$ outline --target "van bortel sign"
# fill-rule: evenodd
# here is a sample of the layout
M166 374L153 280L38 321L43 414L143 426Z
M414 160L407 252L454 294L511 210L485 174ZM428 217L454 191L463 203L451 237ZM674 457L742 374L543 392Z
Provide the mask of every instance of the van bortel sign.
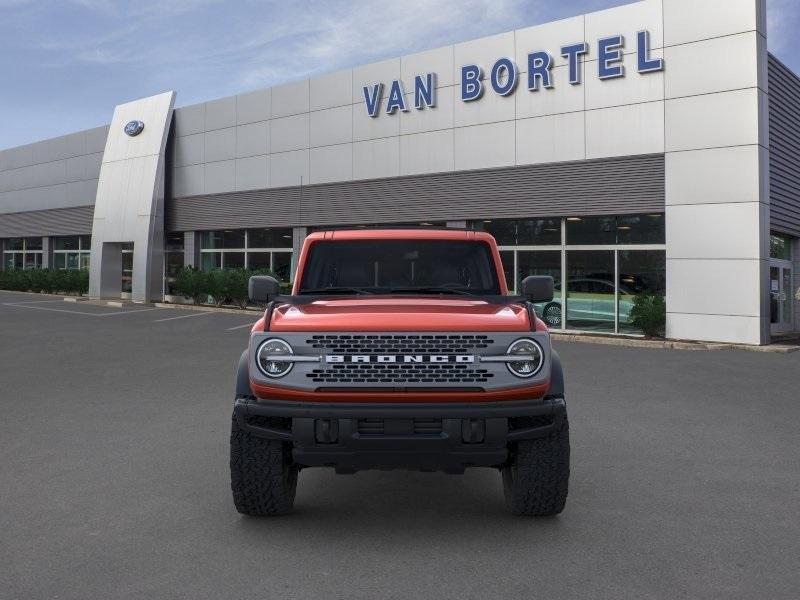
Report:
M506 97L515 91L519 78L519 69L512 59L504 57L495 62L486 81L482 68L475 64L461 66L461 101L468 102L479 100L483 94L485 86L489 85L496 94ZM597 77L602 80L625 77L625 68L622 64L624 54L625 40L622 34L600 39L597 44ZM549 89L554 87L552 72L553 56L545 51L536 51L527 55L527 89L535 93L542 88ZM436 72L418 75L414 78L413 107L419 110L436 107ZM640 74L664 70L664 59L651 57L649 32L643 30L637 34L637 69ZM561 56L567 59L570 85L582 84L582 68L581 57L589 54L589 44L582 42L561 47ZM390 85L385 104L385 113L407 112L409 108L401 80L393 80ZM384 83L363 87L363 93L368 116L375 118L379 115Z

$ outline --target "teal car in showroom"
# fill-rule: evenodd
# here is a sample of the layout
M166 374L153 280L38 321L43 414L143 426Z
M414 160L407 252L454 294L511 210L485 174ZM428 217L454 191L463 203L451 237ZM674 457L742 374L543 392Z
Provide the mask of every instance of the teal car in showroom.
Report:
M615 317L614 305L615 301L614 283L605 279L585 278L577 278L568 281L566 298L567 304L567 322L573 324L577 323L585 325L614 323ZM563 315L561 299L557 299L549 303L537 305L536 309L541 318L552 328L561 328ZM628 323L634 299L634 292L622 285L619 288L619 322L623 324ZM555 284L556 296L560 296L561 284Z

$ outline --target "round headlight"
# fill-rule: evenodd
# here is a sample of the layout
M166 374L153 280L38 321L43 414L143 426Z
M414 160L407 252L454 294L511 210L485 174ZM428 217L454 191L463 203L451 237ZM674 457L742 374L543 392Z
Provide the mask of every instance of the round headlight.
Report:
M268 339L262 343L257 352L256 357L256 361L259 368L264 375L273 378L279 378L284 376L289 373L293 366L292 362L269 359L272 356L283 356L292 355L293 351L290 345L285 341L278 339Z
M523 378L530 378L537 374L541 369L544 363L544 354L542 348L539 343L531 339L521 339L514 342L508 347L507 354L512 356L519 355L521 359L507 361L507 366L510 372L516 376Z

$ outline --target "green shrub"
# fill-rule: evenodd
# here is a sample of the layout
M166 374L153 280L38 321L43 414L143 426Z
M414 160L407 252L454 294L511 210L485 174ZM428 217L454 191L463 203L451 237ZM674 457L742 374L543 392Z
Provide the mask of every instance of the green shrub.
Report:
M227 270L228 298L241 309L246 309L249 303L249 297L248 290L249 278L254 272L248 269L240 268L228 271Z
M66 292L68 288L68 271L64 270L53 270L50 275L51 287L53 293Z
M177 294L192 299L195 304L201 304L205 302L209 294L208 274L193 267L185 267L177 273L173 288Z
M208 272L208 293L213 299L215 306L220 307L227 303L233 303L244 310L249 304L248 284L251 276L260 275L275 276L272 272L266 269L256 270L238 268L226 270L216 269Z
M77 271L76 270L77 276L76 280L77 286L74 291L79 295L83 295L88 294L89 288L89 282L90 278L88 269L81 269Z
M66 294L70 294L75 293L79 284L78 281L78 271L70 270L65 270L61 278L62 283L61 287L62 287L61 291Z
M666 323L666 305L664 296L650 293L641 293L634 298L633 305L630 312L630 323L635 327L641 330L647 338L663 335Z
M23 271L16 269L10 269L1 272L2 278L0 281L0 289L3 289L13 291L26 291L27 287L27 282Z
M249 305L248 286L250 277L257 275L267 275L276 277L272 271L265 269L254 270L242 268L222 270L201 271L193 267L185 267L177 273L173 287L176 294L193 299L196 304L207 303L210 297L212 303L218 307L231 303L244 310ZM292 286L285 282L281 284L281 293L288 293Z
M227 271L220 269L214 269L206 273L208 284L208 294L211 298L213 304L217 307L221 307L227 300L229 287L228 282Z
M36 293L45 292L49 292L52 288L52 277L49 270L39 269L32 269L24 271L26 276L29 290Z
M29 291L34 292L74 294L79 295L88 293L89 285L89 270L25 269L11 269L0 272L0 289L16 291Z
M59 281L58 271L54 270L39 270L39 291L50 294L59 292L59 286L57 285ZM33 277L37 277L34 274Z

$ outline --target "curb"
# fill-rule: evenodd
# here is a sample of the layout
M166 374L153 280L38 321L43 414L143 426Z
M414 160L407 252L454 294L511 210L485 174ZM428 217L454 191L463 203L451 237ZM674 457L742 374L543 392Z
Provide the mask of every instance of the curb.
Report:
M711 343L683 341L659 340L652 340L592 335L572 334L563 334L551 332L551 336L554 341L571 342L622 347L675 350L698 351L740 350L753 352L783 354L788 354L800 351L800 346L784 344L773 344L766 346L757 346L741 344Z
M6 290L0 289L1 294L2 293L19 294L31 296L58 299L62 299L66 301L82 301L86 299L84 296L80 296L58 294L54 294L39 292L26 292L14 290Z

